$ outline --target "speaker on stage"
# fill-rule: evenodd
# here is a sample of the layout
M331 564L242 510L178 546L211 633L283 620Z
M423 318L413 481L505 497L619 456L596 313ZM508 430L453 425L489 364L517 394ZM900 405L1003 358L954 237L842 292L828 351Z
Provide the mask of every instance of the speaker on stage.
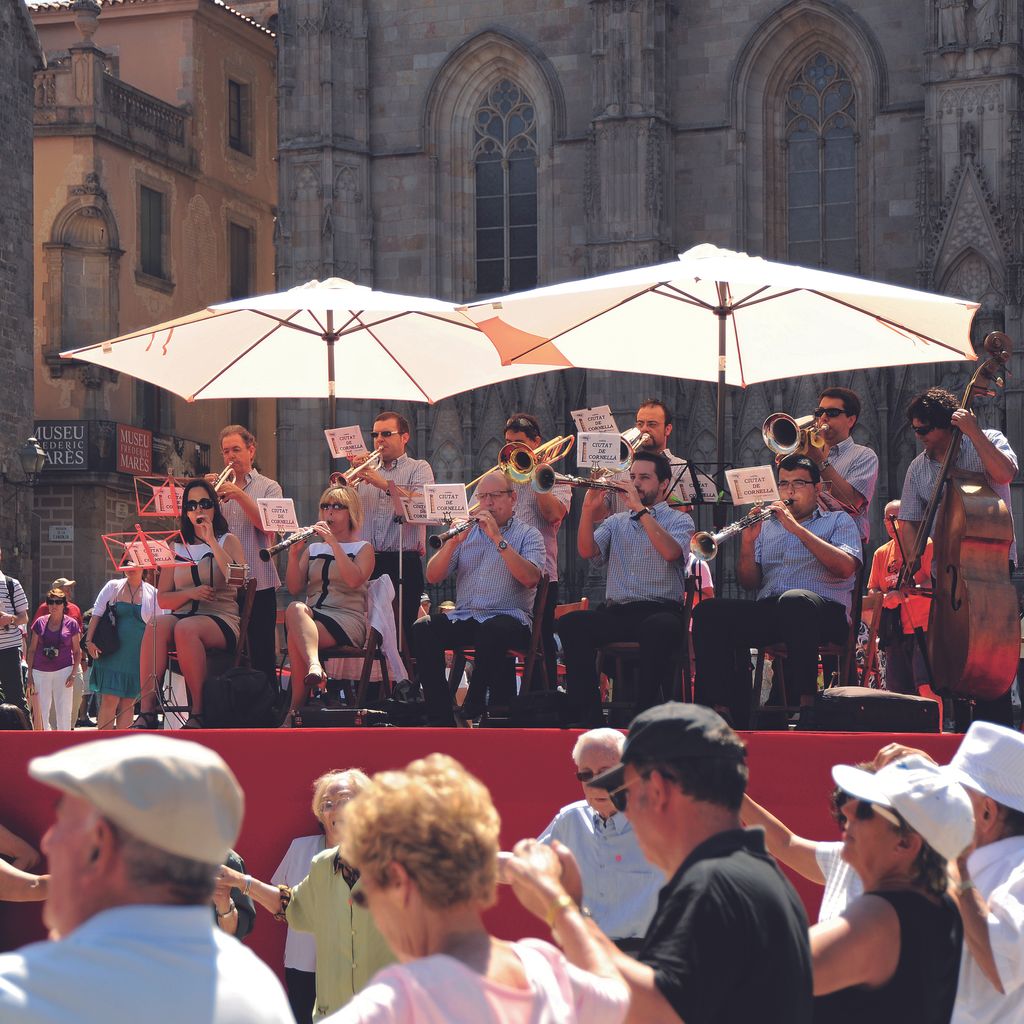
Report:
M389 716L386 712L377 710L353 708L331 708L311 704L301 709L295 725L300 728L342 728L365 727L381 727L390 725Z
M801 708L797 728L801 730L823 731L933 733L940 732L940 705L932 699L858 686L838 686L826 688L818 694L813 705Z

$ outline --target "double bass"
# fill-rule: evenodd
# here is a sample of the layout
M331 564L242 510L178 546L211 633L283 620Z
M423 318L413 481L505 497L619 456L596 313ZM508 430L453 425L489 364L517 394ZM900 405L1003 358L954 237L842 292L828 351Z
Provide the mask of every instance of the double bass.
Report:
M935 688L940 692L992 701L1007 693L1016 675L1020 646L1020 626L1017 595L1008 574L1009 552L1013 539L1012 515L1004 500L988 485L985 475L952 468L959 452L962 433L955 427L918 534L913 555L905 565L901 586L910 583L930 534L933 541L934 586L927 638L929 662ZM968 410L977 395L995 396L994 386L1002 387L1012 341L1003 332L990 332L983 344L988 357L977 367L963 395L959 408Z

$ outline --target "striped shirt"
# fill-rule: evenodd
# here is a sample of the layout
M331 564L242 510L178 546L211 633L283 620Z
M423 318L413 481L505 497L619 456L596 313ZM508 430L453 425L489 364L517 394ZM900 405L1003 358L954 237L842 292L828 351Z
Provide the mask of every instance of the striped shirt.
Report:
M251 577L257 579L257 590L277 589L281 583L274 560L263 562L259 556L260 549L267 548L275 543L276 537L274 533L265 532L254 526L238 501L228 501L221 504L221 509L231 531L241 542ZM260 498L280 498L284 495L279 483L261 474L254 469L247 474L243 483L239 485L244 492L255 501Z
M942 463L931 458L923 450L913 460L907 470L902 492L899 519L914 522L923 521ZM976 448L968 437L962 435L955 468L976 473L984 473L984 467ZM1014 470L1018 469L1018 460L1006 437L1000 431L988 429L982 432L994 446L1012 462ZM986 476L987 483L1004 502L1013 519L1009 484L997 484ZM1016 544L1014 539L1009 550L1009 559L1016 562Z
M762 584L757 594L757 600L778 596L792 589L808 590L827 600L841 604L849 617L856 572L847 577L834 576L808 549L798 537L790 533L773 517L765 521L755 544L754 557L762 572ZM800 524L818 537L854 557L859 563L862 557L862 546L858 529L851 516L844 512L823 512L816 507L810 517Z
M389 492L364 481L356 484L364 515L360 538L370 543L374 550L395 552L399 550L425 552L425 541L426 529L424 525L400 524L395 522L395 507ZM427 461L412 459L404 452L397 460L383 466L379 472L387 480L407 491L422 495L424 485L434 483L433 471Z
M671 471L670 483L671 488L666 496L666 500L672 507L691 504L684 494L684 484L692 484L687 468L689 464L684 458L674 455L667 447L661 452L669 462ZM613 491L607 491L605 495L605 503L613 513L628 512L628 507L622 495ZM613 482L630 482L629 470L612 474L609 479Z
M513 481L511 485L516 493L515 513L517 518L539 530L544 541L546 554L545 571L552 582L558 581L558 532L562 522L551 523L542 514L538 504L538 494L533 489L530 483L517 483ZM568 484L557 483L550 493L554 497L568 510L571 504L572 490Z
M6 576L0 572L0 611L5 615L18 615L28 612L29 608L27 599L21 584L16 578ZM18 625L12 624L0 629L0 650L6 650L21 647L22 639L22 630ZM13 591L13 604L10 598ZM12 585L9 589L8 582Z
M656 550L643 525L633 512L616 513L599 524L594 532L594 541L598 550L592 561L599 565L607 564L606 601L610 604L643 601L683 602L684 598L685 573L694 526L690 515L674 510L664 501L652 506L650 513L658 524L679 544L683 552L680 558L669 562Z
M877 453L865 446L855 443L851 436L829 449L828 461L837 474L844 478L866 501L859 513L850 512L834 497L827 490L828 482L824 481L818 505L825 511L848 511L858 527L862 540L866 542L870 536L869 513L877 482L879 462Z
M508 615L530 628L532 623L536 587L525 587L515 579L493 541L475 524L467 538L452 554L448 575L456 573L456 609L445 613L453 621L472 619L483 621L501 614ZM538 530L513 516L501 529L502 538L513 549L543 572L546 556L543 539Z

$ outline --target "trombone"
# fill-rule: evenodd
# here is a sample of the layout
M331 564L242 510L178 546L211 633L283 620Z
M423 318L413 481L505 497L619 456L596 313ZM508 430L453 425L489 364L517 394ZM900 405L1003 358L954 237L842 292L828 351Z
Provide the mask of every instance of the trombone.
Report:
M497 463L467 484L467 491L471 489L493 471L501 471L515 483L527 483L531 481L538 465L552 463L565 457L575 444L575 437L571 435L555 437L534 449L522 442L508 442L500 449Z
M375 450L365 461L343 472L337 471L331 474L329 482L331 486L351 486L359 480L364 473L371 471L379 471L383 464L383 458L379 450Z
M534 491L540 494L547 494L558 484L593 489L602 489L610 491L622 491L622 486L610 480L595 479L557 473L552 467L546 464L541 464L536 468L531 481L531 486Z
M798 419L781 412L770 415L764 422L762 429L763 442L769 450L775 453L777 461L795 454L806 454L810 447L820 448L824 447L825 442L820 433L820 428L815 425L815 419L811 414Z
M716 556L720 545L746 529L771 518L775 510L768 504L756 508L743 517L715 533L704 531L693 534L690 543L691 553L702 561L712 561ZM792 505L793 498L782 499L787 506Z

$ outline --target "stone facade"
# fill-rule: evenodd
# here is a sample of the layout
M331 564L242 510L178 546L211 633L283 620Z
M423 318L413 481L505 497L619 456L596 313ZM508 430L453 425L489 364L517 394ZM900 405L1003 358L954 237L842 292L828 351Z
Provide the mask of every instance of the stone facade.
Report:
M27 581L32 575L32 543L36 534L31 513L31 491L16 485L26 482L16 452L33 430L32 331L33 264L32 259L32 142L33 72L43 64L43 56L23 0L0 0L0 97L0 179L5 183L0 197L0 395L0 468L4 478L0 486L0 545L3 549L3 570Z
M387 290L465 300L476 298L473 130L476 110L495 82L510 81L532 99L535 117L537 283L550 283L663 260L701 241L792 262L798 233L794 142L805 127L787 103L803 70L819 66L845 79L848 201L843 211L823 192L824 232L837 240L819 262L881 280L981 301L974 341L996 327L1020 340L1024 273L1024 158L1021 105L1022 5L1001 0L978 3L805 0L743 0L685 5L662 0L475 0L354 0L342 6L323 0L283 0L278 11L281 145L278 268L282 288L315 277L340 276ZM625 428L643 397L659 394L676 413L672 450L704 463L715 459L713 387L682 380L571 371L546 375L404 411L415 424L414 451L432 462L439 479L466 480L494 461L506 413L520 408L535 411L552 434L570 429L569 409L608 402ZM901 368L786 380L731 393L726 418L727 460L737 466L765 463L759 426L772 410L806 415L825 384L853 386L865 402L855 437L878 450L882 462L872 539L882 540L880 507L900 491L905 470L917 449L903 414L910 395L935 383L962 391L969 369L949 363L908 371ZM280 402L282 441L303 453L281 471L285 487L307 509L329 468L318 403ZM1006 391L979 412L1021 449L1024 384L1016 371ZM563 545L570 594L583 585L570 528ZM373 405L341 402L337 422L371 424ZM1013 489L1017 523L1024 522L1021 481ZM821 152L828 150L834 119L817 136ZM828 226L833 212L847 227ZM728 551L724 583L731 588Z

